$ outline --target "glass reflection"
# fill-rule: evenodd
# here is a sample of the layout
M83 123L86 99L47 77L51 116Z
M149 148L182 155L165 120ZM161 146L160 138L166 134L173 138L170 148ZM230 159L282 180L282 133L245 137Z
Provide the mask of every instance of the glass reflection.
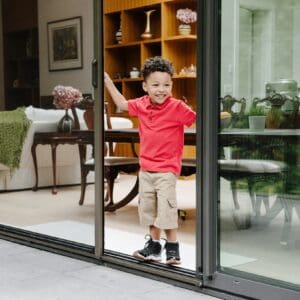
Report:
M298 235L300 211L299 177L300 173L299 164L299 95L300 73L298 52L300 45L299 31L300 1L239 1L223 0L222 6L221 100L219 109L230 114L230 122L221 120L219 169L220 183L220 247L221 251L220 266L225 272L234 269L275 279L298 285L300 284L299 278L295 277L299 260L300 239Z

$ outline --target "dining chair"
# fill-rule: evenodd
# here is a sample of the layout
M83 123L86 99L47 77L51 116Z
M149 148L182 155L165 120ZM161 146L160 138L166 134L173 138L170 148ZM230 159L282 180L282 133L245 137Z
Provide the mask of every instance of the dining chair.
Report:
M224 112L228 112L231 116L231 120L228 126L233 127L240 127L245 121L245 120L246 98L237 99L230 95L226 95L226 96L220 98L221 106L221 110Z
M220 176L230 182L234 207L234 220L238 229L245 229L251 226L251 220L252 214L250 210L246 215L241 213L241 206L238 197L239 183L241 180L247 183L248 192L250 197L253 214L255 218L260 217L262 203L264 204L266 215L270 209L269 192L262 192L257 189L257 183L266 185L272 182L284 180L287 169L286 163L276 159L273 154L274 150L277 146L277 140L270 140L266 143L262 144L258 138L254 135L252 137L250 132L246 139L238 135L222 135L221 131L220 138L220 143L219 172ZM230 146L231 157L225 157L224 150L226 146ZM257 105L257 99L254 99L254 104Z
M261 204L264 203L266 215L270 209L269 198L269 192L260 193L256 188L256 183L266 183L276 180L283 180L286 167L285 163L280 161L259 159L219 159L219 175L230 182L230 183L234 207L234 221L238 229L248 229L251 225L251 211L245 214L240 213L241 206L238 197L238 182L242 180L246 180L249 195L251 202L252 211L254 212L254 217L258 218L261 214Z
M130 202L138 193L138 181L139 161L135 151L134 145L132 142L132 151L133 153L131 157L127 156L115 156L113 143L104 143L105 156L103 161L104 165L104 175L106 183L106 190L104 207L105 211L114 211L117 209L122 207ZM89 131L80 131L79 133L81 142L79 148L81 167L81 193L79 203L79 205L83 205L84 201L86 186L86 180L88 173L95 170L95 164L94 157L86 158L86 146L89 144L94 146L94 128L90 126ZM131 174L136 174L136 179L134 184L129 193L124 198L116 200L114 197L114 187L116 179L120 173ZM111 114L109 105L106 101L104 104L105 120L105 127L112 130L112 125ZM89 124L92 124L91 119Z

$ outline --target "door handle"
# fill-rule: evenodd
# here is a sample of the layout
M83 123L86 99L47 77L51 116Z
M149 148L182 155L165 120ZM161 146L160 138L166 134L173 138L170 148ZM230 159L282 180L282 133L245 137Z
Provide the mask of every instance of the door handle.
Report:
M93 59L92 62L92 86L95 88L97 88L98 84L98 63L97 59Z

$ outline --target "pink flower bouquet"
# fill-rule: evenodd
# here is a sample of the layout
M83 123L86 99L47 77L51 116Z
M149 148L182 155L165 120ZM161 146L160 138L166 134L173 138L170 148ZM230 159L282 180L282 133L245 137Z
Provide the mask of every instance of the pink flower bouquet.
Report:
M188 24L193 23L197 21L197 12L190 10L192 9L186 8L184 9L178 9L176 14L176 18L179 20L183 23Z
M66 86L58 85L54 87L52 94L54 98L53 103L54 104L56 108L67 109L71 108L73 104L77 103L83 99L82 94L79 90L74 88L70 86Z

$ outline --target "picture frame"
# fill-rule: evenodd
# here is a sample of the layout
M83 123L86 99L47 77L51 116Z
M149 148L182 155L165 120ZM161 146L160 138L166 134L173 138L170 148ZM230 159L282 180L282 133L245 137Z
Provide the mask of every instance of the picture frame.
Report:
M48 51L48 61L49 71L59 71L75 69L83 69L82 52L82 20L81 16L75 17L59 20L48 22L47 25Z

